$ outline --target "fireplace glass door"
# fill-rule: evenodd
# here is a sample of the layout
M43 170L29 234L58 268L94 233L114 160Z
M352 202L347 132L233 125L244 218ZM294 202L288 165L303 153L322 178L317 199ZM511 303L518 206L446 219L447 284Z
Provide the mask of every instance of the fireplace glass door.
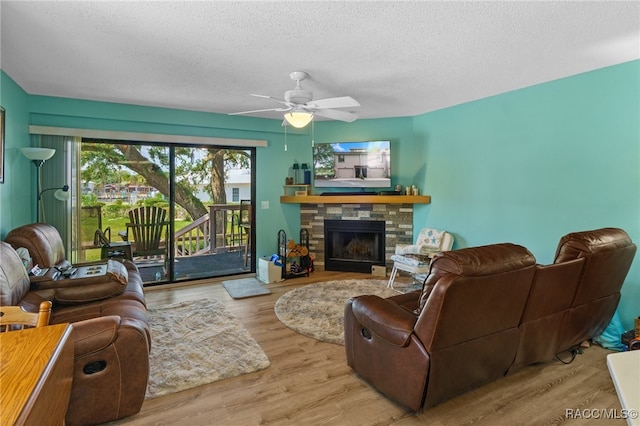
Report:
M325 270L360 272L371 272L372 265L385 265L385 221L361 221L325 220L324 226L325 232Z

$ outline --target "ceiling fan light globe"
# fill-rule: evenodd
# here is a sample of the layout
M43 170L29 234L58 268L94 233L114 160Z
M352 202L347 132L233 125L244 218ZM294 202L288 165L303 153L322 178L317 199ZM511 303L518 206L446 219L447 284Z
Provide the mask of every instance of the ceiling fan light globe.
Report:
M301 111L292 111L284 115L285 120L291 125L296 128L302 128L309 124L313 118L313 114L309 112Z

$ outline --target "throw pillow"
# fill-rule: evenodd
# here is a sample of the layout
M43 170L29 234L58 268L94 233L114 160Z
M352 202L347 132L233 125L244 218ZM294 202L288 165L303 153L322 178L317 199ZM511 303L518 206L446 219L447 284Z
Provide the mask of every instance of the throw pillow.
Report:
M16 252L20 258L27 273L30 271L33 266L32 261L32 259L29 253L28 249L27 249L23 247L16 248Z
M443 237L444 231L435 229L427 229L420 232L419 240L418 244L423 245L434 248L439 249Z

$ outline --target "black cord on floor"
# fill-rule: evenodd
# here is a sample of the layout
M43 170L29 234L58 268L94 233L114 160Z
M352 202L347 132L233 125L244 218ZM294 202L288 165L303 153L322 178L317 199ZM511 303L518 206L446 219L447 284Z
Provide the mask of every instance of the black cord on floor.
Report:
M577 354L582 354L583 352L582 348L580 346L576 346L576 347L570 349L564 352L569 352L571 355L571 359L568 361L564 361L564 360L560 358L559 354L555 355L556 359L563 363L564 364L568 364L572 363L575 359Z

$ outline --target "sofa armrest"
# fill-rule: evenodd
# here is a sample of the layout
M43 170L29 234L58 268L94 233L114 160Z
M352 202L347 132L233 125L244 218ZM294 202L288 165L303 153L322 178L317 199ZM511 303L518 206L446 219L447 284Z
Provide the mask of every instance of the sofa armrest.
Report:
M54 290L54 301L63 304L79 304L96 301L120 295L126 287L129 278L127 269L124 264L109 259L106 264L106 270L104 274L75 278L52 280L32 283L32 290Z
M372 333L388 342L397 346L405 346L409 342L417 317L410 312L393 302L374 295L363 295L352 300L352 309L354 316L358 322Z
M88 354L97 352L105 348L111 344L116 340L121 320L119 316L112 315L80 321L72 323L75 354L73 355L77 358Z

